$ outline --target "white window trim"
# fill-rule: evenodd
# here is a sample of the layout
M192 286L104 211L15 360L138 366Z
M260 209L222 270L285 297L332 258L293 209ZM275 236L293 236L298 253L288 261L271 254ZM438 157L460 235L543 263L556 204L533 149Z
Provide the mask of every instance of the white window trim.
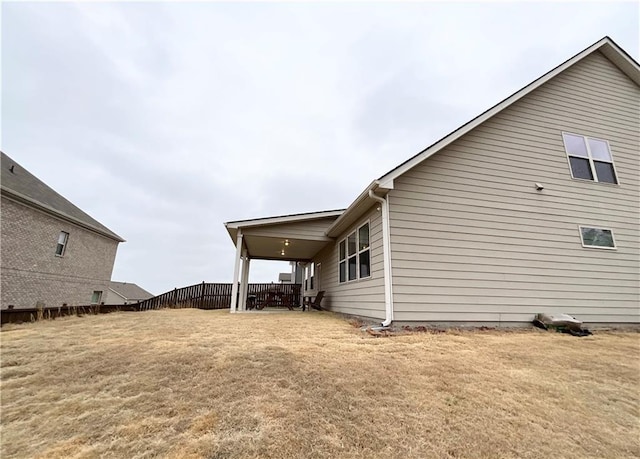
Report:
M583 248L594 249L617 250L617 245L613 229L592 225L578 225L579 234L581 242ZM611 234L614 246L612 247L603 246L585 245L582 233L582 228L589 228L593 229L606 230L611 232Z
M351 230L346 233L346 236L337 242L336 246L338 262L337 261L338 269L338 285L344 285L350 283L372 279L371 260L372 262L371 251L371 225L370 218L358 224ZM348 253L348 244L347 240L350 235L355 232L356 238L356 251L355 255L356 259L356 278L349 281L348 262L350 257ZM369 252L369 275L365 277L360 277L360 267L359 258L360 254L368 250ZM369 225L369 246L365 249L359 250L359 229L366 225ZM340 282L340 264L343 260L340 259L340 245L343 241L345 244L345 257L344 259L346 271L345 273L346 277L344 282Z
M612 150L608 140L596 137L590 136L564 131L561 132L562 141L571 177L574 180L585 182L596 183L608 186L620 186L621 182L616 168ZM581 158L578 156L569 154L564 138L564 134L571 135L584 138L588 156L588 160L590 165L591 171L594 178L593 180L586 179L578 177L574 177L570 161L570 156ZM598 180L596 171L589 144L586 139L591 139L601 141L606 143L611 157L611 163L617 183L603 182ZM605 160L600 162L606 162Z

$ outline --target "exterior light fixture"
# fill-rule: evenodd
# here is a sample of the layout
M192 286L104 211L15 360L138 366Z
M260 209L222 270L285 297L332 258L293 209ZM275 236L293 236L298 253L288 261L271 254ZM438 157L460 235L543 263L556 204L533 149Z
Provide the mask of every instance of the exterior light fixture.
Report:
M285 254L284 248L281 252L281 255L284 256Z
M284 245L287 246L289 245L289 241L287 240L285 240Z
M542 191L544 188L544 186L543 185L539 183L535 183L535 186L538 191Z

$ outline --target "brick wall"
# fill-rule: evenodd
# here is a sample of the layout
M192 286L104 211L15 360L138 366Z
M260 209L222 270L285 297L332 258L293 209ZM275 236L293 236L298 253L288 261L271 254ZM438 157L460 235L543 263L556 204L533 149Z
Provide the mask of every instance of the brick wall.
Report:
M118 242L2 196L1 202L0 229L1 238L0 253L1 309L7 308L9 304L17 308L35 307L39 301L47 306L76 305L85 305L91 303L93 291L103 291L103 301L108 290ZM56 256L56 248L59 235L62 230L70 234L63 257Z

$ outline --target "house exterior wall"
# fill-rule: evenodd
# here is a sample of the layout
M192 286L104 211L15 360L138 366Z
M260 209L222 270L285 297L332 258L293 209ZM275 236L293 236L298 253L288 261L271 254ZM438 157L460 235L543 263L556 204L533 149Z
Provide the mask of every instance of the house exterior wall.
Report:
M373 206L351 227L337 238L335 243L330 243L313 259L316 264L320 263L319 276L320 288L326 292L321 307L337 312L359 316L383 319L385 314L384 293L384 283L381 212L377 210L377 206ZM339 242L367 221L370 223L371 271L371 277L343 283L339 283ZM318 274L318 267L315 272Z
M47 306L60 306L64 303L71 305L89 305L94 291L103 291L103 302L108 289L115 258L118 242L2 196L0 229L1 233L0 273L1 283L1 309L12 305L16 308L33 308L40 302ZM60 257L55 255L58 238L61 231L70 233L64 255Z
M395 321L482 322L530 322L536 312L567 313L591 323L640 323L640 246L639 242L640 138L640 89L599 52L595 52L395 180L389 199ZM605 139L610 143L619 182L619 186L572 179L562 139L562 131ZM582 248L578 225L613 229L617 250ZM544 191L535 191L535 182L544 184Z

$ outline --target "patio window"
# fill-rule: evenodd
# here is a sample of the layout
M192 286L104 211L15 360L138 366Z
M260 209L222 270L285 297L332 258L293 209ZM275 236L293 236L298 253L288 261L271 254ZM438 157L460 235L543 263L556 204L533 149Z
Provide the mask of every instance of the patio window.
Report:
M612 156L608 142L605 140L573 134L567 133L563 133L562 135L570 167L570 170L573 178L614 184L618 183Z
M349 235L339 243L339 282L342 283L359 279L370 277L370 244L369 237L370 227L369 222L367 222Z

